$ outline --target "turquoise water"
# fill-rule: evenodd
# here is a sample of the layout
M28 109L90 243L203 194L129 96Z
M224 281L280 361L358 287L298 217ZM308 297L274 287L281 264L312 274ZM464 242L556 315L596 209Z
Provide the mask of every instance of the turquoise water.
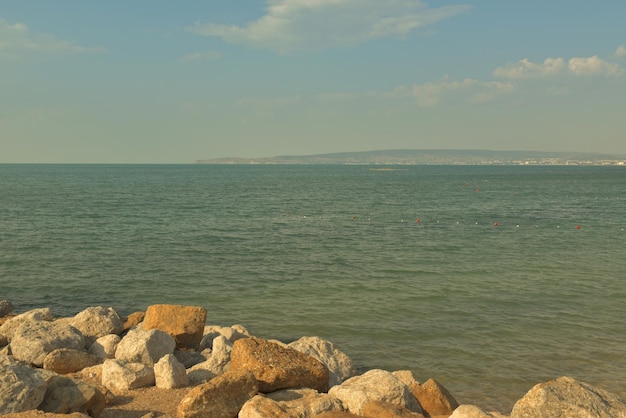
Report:
M260 337L292 340L304 335L318 335L331 340L362 368L412 369L420 382L435 376L461 401L507 411L533 384L566 374L626 396L626 168L620 167L414 166L379 172L363 166L51 165L0 165L0 299L10 299L19 311L49 305L57 315L72 315L90 305L111 305L124 315L157 302L205 306L210 324L242 323Z

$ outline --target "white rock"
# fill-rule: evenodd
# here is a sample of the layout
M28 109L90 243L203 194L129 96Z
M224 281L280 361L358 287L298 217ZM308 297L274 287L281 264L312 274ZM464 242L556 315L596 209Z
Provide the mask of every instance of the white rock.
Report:
M174 338L162 331L154 329L152 330L146 330L137 328L130 331L118 344L115 354L115 359L131 363L142 363L149 366L153 366L160 358L167 354L172 354L176 345Z
M174 355L170 354L164 356L155 364L154 369L156 384L157 387L167 389L178 388L187 386L189 382L187 377L186 370L183 364L178 361Z
M230 355L232 351L233 344L223 336L221 335L214 339L213 344L212 342L213 348L210 355L206 361L197 364L191 367L188 372L189 379L191 384L195 385L206 382L217 376L221 375L230 370Z
M326 340L316 336L308 337L305 336L287 345L291 348L308 355L318 360L328 368L329 372L329 387L340 384L345 380L356 375L356 370L351 359L347 355L336 348L332 342Z
M465 404L466 405L461 405L457 407L449 418L495 418L491 413L485 411L478 406Z
M407 386L391 373L383 370L373 369L359 376L352 377L341 384L331 388L328 393L333 396L341 400L343 406L356 415L362 414L363 408L367 402L375 400L394 404L405 408L413 412L422 412L420 407L415 398Z
M23 322L15 331L11 343L11 350L15 359L28 362L36 366L41 367L47 354L56 349L63 348L78 350L84 349L84 339L81 333L71 326L62 323L42 321L30 321Z
M117 312L111 307L106 308L101 306L87 308L76 315L70 320L70 324L79 330L86 339L88 346L92 344L97 338L110 334L119 334L123 329L123 323Z
M46 391L46 382L33 368L22 363L17 362L6 356L0 356L0 415L21 412L37 408L44 398Z
M40 308L38 309L30 310L7 320L4 324L0 325L0 334L6 336L8 341L11 342L13 335L15 331L20 325L26 321L52 321L53 317L52 312L49 308Z
M101 358L106 359L110 359L115 358L115 353L118 345L121 340L121 336L114 334L110 334L98 338L89 348L88 351L89 353Z
M203 336L199 346L200 351L206 348L213 348L212 346L213 342L216 337L222 336L232 343L241 338L247 338L251 336L245 327L238 325L234 325L231 327L225 327L214 325L204 327Z
M155 385L155 376L153 368L141 363L128 363L112 359L107 359L102 366L102 384L111 391L118 393L127 390L153 386Z

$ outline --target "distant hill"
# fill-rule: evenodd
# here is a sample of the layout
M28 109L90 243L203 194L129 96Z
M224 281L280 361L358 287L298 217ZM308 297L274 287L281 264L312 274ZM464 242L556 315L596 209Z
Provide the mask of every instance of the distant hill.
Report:
M626 161L626 156L588 153L513 151L469 150L385 150L354 152L346 152L296 156L281 156L261 158L221 158L195 161L199 164L326 164L349 165L521 165L624 165Z

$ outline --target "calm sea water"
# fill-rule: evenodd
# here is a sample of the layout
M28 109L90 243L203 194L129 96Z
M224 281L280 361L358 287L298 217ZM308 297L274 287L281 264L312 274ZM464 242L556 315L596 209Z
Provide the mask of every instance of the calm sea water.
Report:
M58 315L72 315L88 306L109 305L124 315L155 303L201 305L208 310L208 323L226 325L242 323L258 336L289 341L304 335L318 335L331 340L362 368L411 369L420 382L434 376L461 401L506 411L534 384L566 374L625 396L626 390L626 167L411 166L381 172L362 166L59 165L0 165L0 299L10 299L19 311L48 305Z

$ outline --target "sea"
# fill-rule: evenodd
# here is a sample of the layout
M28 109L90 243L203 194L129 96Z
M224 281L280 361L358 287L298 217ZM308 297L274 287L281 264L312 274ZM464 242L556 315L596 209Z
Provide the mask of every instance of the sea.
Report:
M492 166L236 165L4 165L0 165L0 299L11 300L17 312L49 306L57 316L71 316L89 306L113 306L122 316L159 302L206 307L208 325L244 324L255 336L289 342L304 336L321 336L351 357L358 369L412 370L418 382L433 378L445 386L459 401L506 413L533 385L566 375L626 397L626 166Z

